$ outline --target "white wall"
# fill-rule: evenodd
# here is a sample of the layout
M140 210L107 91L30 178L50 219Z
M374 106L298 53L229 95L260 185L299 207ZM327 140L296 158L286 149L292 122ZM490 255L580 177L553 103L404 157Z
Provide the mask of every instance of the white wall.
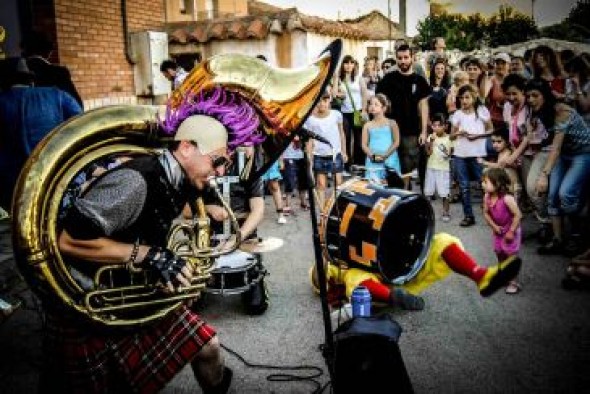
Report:
M395 57L395 40L391 40L391 44L389 40L381 40L377 41L368 41L364 42L363 47L365 55L362 57L366 56L367 48L372 47L376 47L381 48L381 56L379 60L381 62L388 57ZM390 47L391 49L391 55L390 52Z
M317 57L330 43L336 39L336 37L325 36L312 33L307 33L307 41L308 63L316 59ZM351 55L358 60L361 66L366 55L366 47L365 42L357 40L346 39L342 39L343 45L341 57L347 55Z
M291 32L291 67L293 68L304 67L310 64L315 58L312 54L309 53L314 51L309 49L309 44L307 38L307 33L303 31L299 30L295 30Z
M270 64L277 64L277 61L274 49L276 45L276 37L271 34L264 40L258 40L254 39L250 40L213 40L208 43L208 50L205 57L209 57L220 54L235 53L246 54L244 55L255 56L260 54L266 57Z

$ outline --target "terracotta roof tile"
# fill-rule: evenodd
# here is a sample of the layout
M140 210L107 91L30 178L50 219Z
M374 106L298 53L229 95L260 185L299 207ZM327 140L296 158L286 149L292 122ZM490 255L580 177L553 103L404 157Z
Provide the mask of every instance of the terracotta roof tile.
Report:
M208 38L211 39L225 39L227 36L227 29L224 23L217 23L210 25L210 28L208 32Z
M190 39L192 39L192 41L196 41L200 43L203 43L208 41L207 28L206 26L200 25L201 26L196 26L193 30L189 35Z
M168 27L170 43L184 44L190 41L194 42L205 43L213 39L264 39L270 34L280 34L285 31L301 30L327 36L357 39L387 39L387 37L380 37L387 29L383 28L384 24L388 26L388 19L378 12L373 12L364 17L349 21L335 21L300 13L296 8L283 9L252 0L249 3L249 15L244 17L222 18L186 23L169 23ZM393 34L395 36L400 35L396 28Z
M247 37L247 28L244 24L239 21L235 21L230 24L230 25L228 29L228 37L240 39L243 39Z
M247 36L259 39L265 38L268 34L270 25L262 20L262 18L255 18L249 25L247 31Z
M179 43L183 43L181 44L187 43L188 39L188 33L186 30L182 29L178 29L171 33L170 34L169 42Z

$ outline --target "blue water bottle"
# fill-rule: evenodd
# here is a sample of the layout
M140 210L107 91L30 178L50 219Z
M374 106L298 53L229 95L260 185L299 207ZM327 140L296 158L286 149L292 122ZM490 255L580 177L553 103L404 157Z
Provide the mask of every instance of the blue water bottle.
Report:
M352 310L353 317L369 317L371 314L371 296L368 289L363 286L358 286L353 290L351 298Z

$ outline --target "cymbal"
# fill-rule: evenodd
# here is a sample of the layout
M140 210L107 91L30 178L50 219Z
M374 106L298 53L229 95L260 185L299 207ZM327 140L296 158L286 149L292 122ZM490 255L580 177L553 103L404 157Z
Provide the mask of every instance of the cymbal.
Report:
M244 241L240 244L239 249L246 252L253 253L261 253L270 252L275 250L283 246L284 240L280 238L274 237L268 237L264 238L256 238Z

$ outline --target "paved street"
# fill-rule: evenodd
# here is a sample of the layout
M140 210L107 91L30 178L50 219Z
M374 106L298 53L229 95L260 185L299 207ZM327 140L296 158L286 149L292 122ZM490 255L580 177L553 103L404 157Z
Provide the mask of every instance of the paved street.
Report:
M501 291L490 299L481 299L474 284L465 278L455 275L425 291L426 309L420 312L398 312L394 315L404 330L400 340L400 347L416 393L463 393L588 392L590 382L590 292L566 292L559 287L567 261L560 257L540 257L533 250L538 246L531 236L533 228L530 222L525 222L526 243L521 254L524 262L521 277L524 291L516 296L508 296ZM308 281L308 271L313 258L310 220L308 214L296 210L297 216L289 218L289 225L276 224L271 198L267 198L268 213L260 233L284 238L285 246L277 252L265 254L265 264L271 274L267 279L271 294L271 306L263 316L251 317L242 313L240 298L208 296L202 315L218 329L222 343L239 353L250 362L281 365L313 365L326 368L318 347L323 341L323 328L319 299L312 293ZM5 393L30 393L36 389L39 355L40 321L29 294L12 269L10 238L6 222L1 222L0 230L0 292L11 291L24 299L23 307L0 325L0 365L1 391ZM268 382L265 377L274 371L248 368L231 355L226 355L228 365L235 369L231 393L310 393L315 387L308 382ZM478 211L477 225L468 229L459 228L461 206L456 204L452 208L453 220L448 224L437 222L437 230L456 234L479 262L488 265L494 261L489 231ZM195 385L190 369L186 368L163 392L168 394L194 392ZM396 383L383 375L384 392L394 392ZM439 218L441 207L440 200L433 203ZM324 384L328 380L325 374L318 380Z

